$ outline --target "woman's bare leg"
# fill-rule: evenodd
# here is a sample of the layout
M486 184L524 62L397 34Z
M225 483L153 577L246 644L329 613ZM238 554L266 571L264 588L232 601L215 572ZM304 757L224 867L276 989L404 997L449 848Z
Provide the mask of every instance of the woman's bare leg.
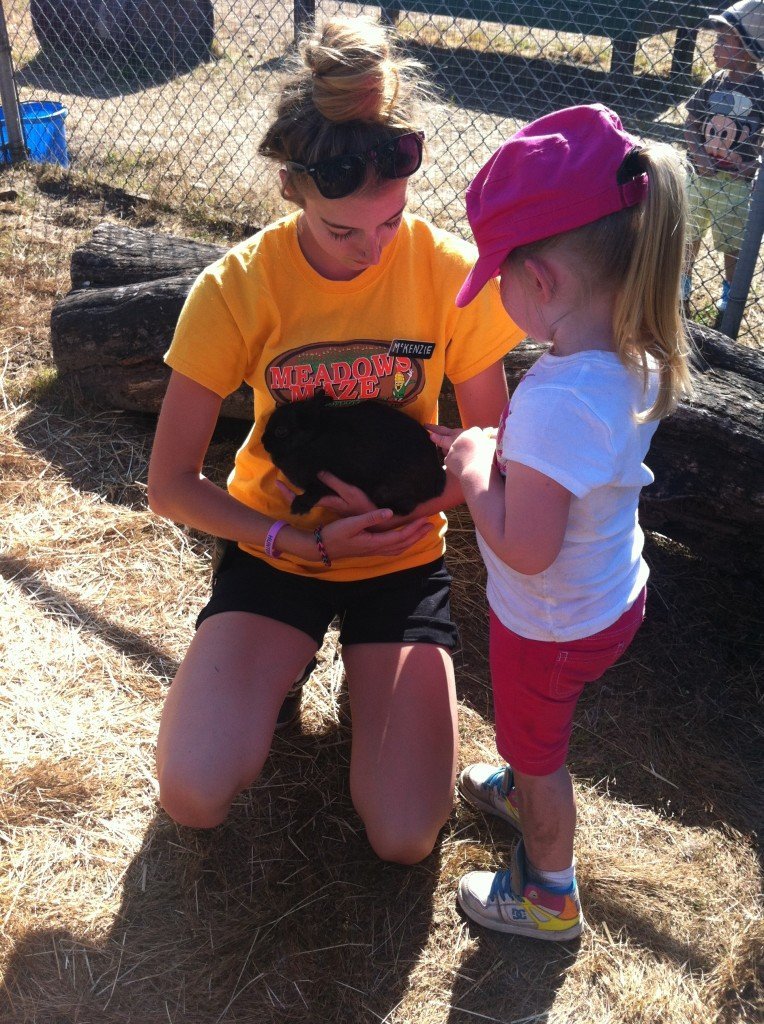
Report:
M344 648L343 655L348 681L352 720L351 792L354 805L364 822L372 848L383 859L406 864L418 863L432 851L439 831L451 813L458 752L457 718L453 668L450 656L445 648L423 643L409 645L389 644L358 644Z
M224 612L207 618L197 631L168 694L162 714L157 745L157 765L161 805L180 824L203 828L213 827L224 820L235 797L259 776L271 745L277 714L287 691L317 650L314 639L292 627L258 615L241 612Z

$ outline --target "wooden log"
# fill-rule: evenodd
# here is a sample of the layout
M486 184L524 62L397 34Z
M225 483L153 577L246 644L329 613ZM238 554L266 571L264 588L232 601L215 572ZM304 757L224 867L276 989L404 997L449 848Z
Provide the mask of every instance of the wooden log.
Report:
M658 428L647 462L655 475L655 483L642 492L641 513L645 526L674 538L711 557L715 563L743 571L761 571L764 542L764 353L733 341L703 325L690 324L690 332L697 354L695 361L695 394Z
M71 292L54 307L51 319L51 343L55 362L61 376L73 376L84 394L90 395L101 404L128 410L155 413L159 411L170 373L163 361L163 355L169 346L180 311L196 275L191 274L108 288L89 288ZM253 393L247 385L243 385L224 401L221 415L251 421L253 414Z
M156 232L135 229L105 221L95 228L91 237L74 251L71 261L71 289L115 286L183 275L196 275L226 252L226 247L209 244Z
M691 324L696 356L695 394L658 428L648 460L657 480L642 493L641 514L645 527L665 533L729 569L750 569L761 564L764 535L764 439L761 428L764 417L764 353L736 343L711 329ZM83 391L100 403L124 409L156 413L159 409L169 373L162 361L186 295L198 271L222 252L220 248L156 233L103 225L72 257L72 277L75 288L53 308L51 327L52 350L60 375L74 377ZM545 347L528 341L506 356L505 364L510 391ZM245 384L224 402L222 415L243 420L252 419L252 390ZM452 389L446 383L441 401L441 420L454 425L459 421Z

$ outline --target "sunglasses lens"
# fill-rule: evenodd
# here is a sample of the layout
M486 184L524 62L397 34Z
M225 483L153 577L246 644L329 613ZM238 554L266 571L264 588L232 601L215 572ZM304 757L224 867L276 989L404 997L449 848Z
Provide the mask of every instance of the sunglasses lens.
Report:
M362 182L365 171L365 163L361 157L350 155L328 159L315 166L312 176L320 193L326 198L332 199L345 197L355 191Z
M395 179L409 177L418 170L421 164L423 151L422 140L417 133L409 133L399 137L387 148L390 152L389 164L384 163L384 158L378 158L378 166L383 176Z
M309 172L323 198L334 199L346 197L360 187L366 175L367 159L372 159L380 178L397 179L408 177L418 170L422 162L423 142L420 134L413 132L401 136L364 154L356 154L334 157L315 164Z
M419 168L422 158L422 143L420 137L413 132L399 137L390 142L376 148L374 152L374 163L381 178L396 179L409 177Z

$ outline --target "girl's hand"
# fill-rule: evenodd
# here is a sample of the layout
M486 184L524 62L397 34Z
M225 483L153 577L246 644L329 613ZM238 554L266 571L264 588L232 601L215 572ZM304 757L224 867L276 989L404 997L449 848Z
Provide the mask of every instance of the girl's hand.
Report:
M398 529L379 532L380 526L393 518L391 509L374 509L360 515L345 517L335 521L322 528L323 541L330 558L369 556L395 556L404 552L419 541L433 528L433 524L425 519L416 519Z
M474 427L461 431L452 440L445 459L446 470L460 478L471 464L479 461L490 465L494 457L496 448L495 433L492 429L485 430L478 427Z

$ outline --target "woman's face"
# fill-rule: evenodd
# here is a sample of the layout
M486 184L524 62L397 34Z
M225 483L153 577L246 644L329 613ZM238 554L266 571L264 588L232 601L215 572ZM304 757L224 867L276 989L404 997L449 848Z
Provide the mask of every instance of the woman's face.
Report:
M400 225L407 199L407 178L384 182L341 199L325 199L311 186L302 199L303 210L298 223L298 235L301 249L310 266L324 277L331 280L350 280L380 262L382 251L393 239Z

